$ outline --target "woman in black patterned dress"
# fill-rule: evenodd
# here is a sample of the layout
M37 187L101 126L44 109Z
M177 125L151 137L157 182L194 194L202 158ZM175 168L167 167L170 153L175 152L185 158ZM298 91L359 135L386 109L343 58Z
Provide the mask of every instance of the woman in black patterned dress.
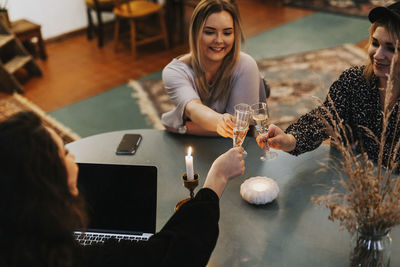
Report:
M354 146L357 151L366 151L370 159L377 160L379 150L379 146L367 133L361 126L368 128L379 138L382 132L382 115L386 86L391 62L395 54L396 40L400 40L400 1L387 7L376 7L369 14L369 19L371 23L368 49L369 61L368 65L351 67L342 73L338 80L333 83L328 93L333 102L338 114L351 129L354 139ZM295 155L316 149L325 139L329 138L325 125L322 120L320 114L323 114L324 110L321 106L300 117L284 131L272 124L269 129L268 140L263 140L260 136L257 140L260 147L264 148L263 141L267 141L270 147L288 152ZM396 119L399 102L399 89L397 87L390 101L389 107L394 107L394 111L389 119L387 140L398 139L400 128L396 123ZM322 105L332 110L328 97ZM386 162L390 148L386 146L384 156L384 162ZM395 65L395 78L399 76L399 64Z

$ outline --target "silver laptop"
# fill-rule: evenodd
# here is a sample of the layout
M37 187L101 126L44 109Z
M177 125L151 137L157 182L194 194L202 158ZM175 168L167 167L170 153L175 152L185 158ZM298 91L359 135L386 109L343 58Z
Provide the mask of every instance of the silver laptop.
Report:
M78 187L87 202L89 219L88 229L84 232L78 229L74 233L77 240L83 245L89 245L95 243L104 243L107 239L112 238L119 240L142 241L148 240L155 232L156 226L157 186L157 168L153 166L129 165L106 164L92 163L78 163L79 167Z

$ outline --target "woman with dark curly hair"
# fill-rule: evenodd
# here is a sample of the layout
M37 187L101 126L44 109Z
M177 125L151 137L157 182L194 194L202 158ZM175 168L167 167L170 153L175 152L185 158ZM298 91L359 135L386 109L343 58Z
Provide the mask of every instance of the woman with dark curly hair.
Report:
M78 167L74 160L74 156L66 150L60 137L51 129L43 126L41 119L32 112L22 112L0 123L0 266L184 266L190 261L192 266L205 266L215 246L218 237L219 199L226 184L230 179L243 173L244 167L241 148L232 149L217 158L210 169L203 187L192 200L184 204L170 219L160 232L154 235L147 242L134 242L109 240L102 244L81 247L73 236L73 230L79 228L85 229L87 221L84 199L80 195L77 187Z
M0 205L0 238L1 249L0 266L31 266L33 263L52 266L70 265L75 253L73 245L74 240L70 229L85 225L86 219L81 198L77 197L76 181L68 181L67 176L77 171L73 156L66 151L60 150L58 145L51 136L56 136L55 132L42 126L40 118L31 113L21 113L0 124L0 194L1 198Z

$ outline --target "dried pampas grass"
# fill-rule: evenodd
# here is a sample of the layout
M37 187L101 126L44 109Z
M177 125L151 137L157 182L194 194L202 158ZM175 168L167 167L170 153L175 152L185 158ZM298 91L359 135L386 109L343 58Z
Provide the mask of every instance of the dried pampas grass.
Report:
M328 194L312 198L312 201L320 205L325 205L330 211L329 219L333 221L339 221L341 229L346 228L351 234L357 229L361 229L363 233L372 235L384 232L400 223L400 177L397 171L399 167L399 153L400 141L393 138L387 138L389 118L393 112L394 103L399 95L395 92L400 90L398 81L400 65L397 60L399 56L397 49L391 64L391 69L388 78L383 107L382 133L380 137L375 136L369 129L362 127L379 146L378 162L372 162L366 153L355 154L351 146L353 138L350 128L340 119L328 94L328 100L331 105L331 109L323 107L324 114L319 114L326 123L327 129L331 137L331 143L340 153L341 157L339 163L342 174L338 183L344 188L344 193L337 193L337 188L332 188ZM384 149L389 149L388 158L384 160ZM400 112L397 113L396 130L400 120ZM400 133L396 132L393 136L398 136Z
M395 104L399 96L400 86L399 80L400 74L400 64L398 58L398 43L396 43L396 51L392 60L386 88L383 92L384 97L383 110L382 133L378 138L370 129L360 126L367 134L371 138L379 145L379 149L377 162L372 162L368 157L367 153L355 153L352 146L354 140L351 129L339 116L329 95L328 99L331 109L321 105L322 111L318 116L325 122L327 130L331 137L331 143L339 152L341 156L336 167L340 175L339 183L344 189L343 193L338 193L337 188L332 188L328 194L310 199L320 205L324 205L330 210L329 219L333 221L339 221L341 229L345 228L351 233L357 232L354 247L351 253L350 266L387 266L390 261L390 247L386 247L391 241L387 234L392 228L400 223L400 193L399 158L400 139L396 137L400 134L397 130L400 119L400 111L397 111L394 132L391 138L389 132L389 120L394 110Z

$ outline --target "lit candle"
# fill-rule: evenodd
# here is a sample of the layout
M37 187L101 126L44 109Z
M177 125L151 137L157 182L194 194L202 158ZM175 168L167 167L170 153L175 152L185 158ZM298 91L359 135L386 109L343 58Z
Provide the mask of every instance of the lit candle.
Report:
M252 189L259 192L263 192L263 191L267 190L268 186L269 185L263 182L254 182L256 183L252 183Z
M240 193L243 199L244 199L250 203L258 205L265 204L271 202L278 196L279 192L279 187L275 180L267 177L258 176L249 178L242 183L240 187Z
M187 180L193 180L194 178L193 161L193 157L191 155L192 149L189 145L187 157L186 155L185 157L186 166Z

